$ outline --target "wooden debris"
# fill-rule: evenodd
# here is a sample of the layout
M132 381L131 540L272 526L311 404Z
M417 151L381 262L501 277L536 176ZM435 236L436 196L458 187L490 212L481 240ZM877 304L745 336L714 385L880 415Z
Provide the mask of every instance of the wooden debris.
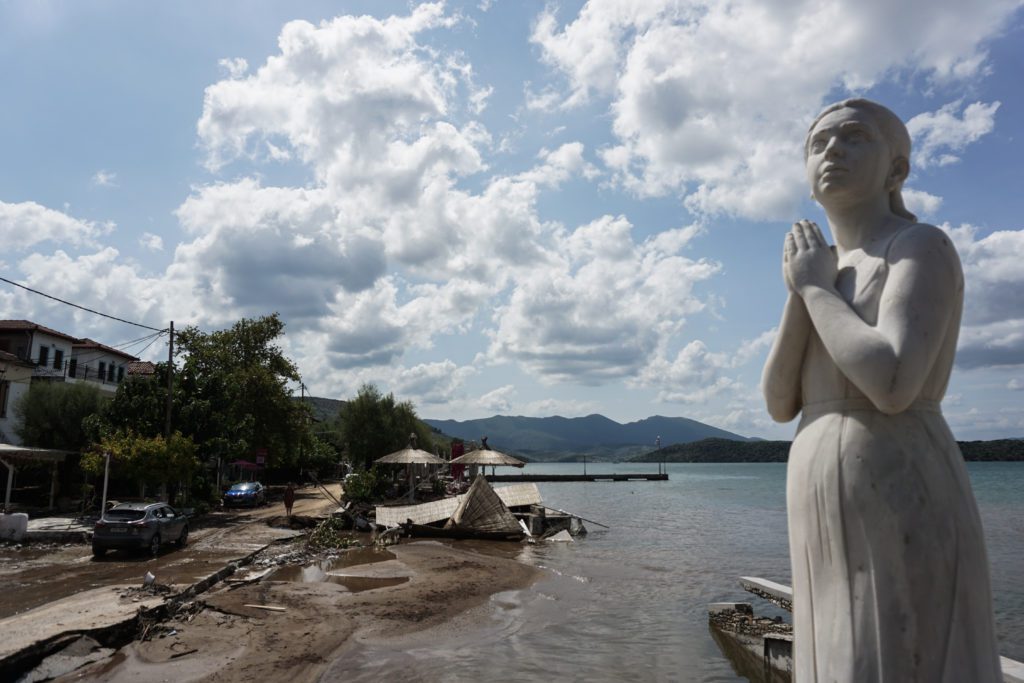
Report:
M287 611L287 608L278 606L265 605L249 604L243 604L243 607L258 609L269 611L278 612L283 612Z

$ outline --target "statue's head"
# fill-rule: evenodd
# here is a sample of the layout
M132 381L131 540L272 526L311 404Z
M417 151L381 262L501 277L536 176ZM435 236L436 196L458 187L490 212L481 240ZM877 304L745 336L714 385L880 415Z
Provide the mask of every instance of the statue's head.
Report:
M901 193L903 182L909 173L909 163L911 147L911 139L906 127L897 115L887 108L869 100L856 98L844 100L828 106L815 118L809 129L805 141L804 154L806 162L811 151L812 140L820 122L832 113L844 110L852 110L861 118L870 122L880 135L888 150L890 173L886 180L889 193L889 205L893 213L910 220L916 220L916 216L906 209Z

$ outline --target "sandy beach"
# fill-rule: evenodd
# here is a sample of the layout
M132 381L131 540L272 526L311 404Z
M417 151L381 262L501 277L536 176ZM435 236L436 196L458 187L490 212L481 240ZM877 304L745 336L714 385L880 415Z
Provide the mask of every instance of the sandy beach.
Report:
M406 543L379 551L358 550L358 563L336 568L315 580L296 580L298 568L290 567L254 583L225 585L200 597L193 608L153 627L148 639L135 641L117 651L111 658L83 668L60 680L93 681L221 681L286 680L296 682L318 680L330 666L332 679L345 673L344 652L364 640L378 642L441 626L484 604L496 593L526 588L543 574L539 569L508 559L429 541Z

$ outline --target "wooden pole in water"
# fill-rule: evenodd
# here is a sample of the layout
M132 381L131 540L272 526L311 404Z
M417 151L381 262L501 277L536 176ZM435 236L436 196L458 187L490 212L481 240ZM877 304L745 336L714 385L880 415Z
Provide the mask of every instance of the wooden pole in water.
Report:
M544 508L574 517L576 517L584 521L592 523L607 529L610 529L611 527L595 521L593 520L587 519L573 513L563 510L544 505Z

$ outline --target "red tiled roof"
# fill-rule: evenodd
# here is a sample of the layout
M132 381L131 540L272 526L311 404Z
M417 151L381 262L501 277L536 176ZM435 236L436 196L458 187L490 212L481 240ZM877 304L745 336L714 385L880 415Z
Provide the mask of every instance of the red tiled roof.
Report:
M54 336L66 339L75 342L79 342L78 338L26 320L0 320L0 331L8 330L13 331L25 330L32 331L39 331Z
M105 345L87 338L83 338L72 345L74 350L81 350L94 349L134 361L138 361L138 358L125 352Z
M155 374L156 367L155 364L149 361L132 361L127 364L127 371L128 375L151 375Z

